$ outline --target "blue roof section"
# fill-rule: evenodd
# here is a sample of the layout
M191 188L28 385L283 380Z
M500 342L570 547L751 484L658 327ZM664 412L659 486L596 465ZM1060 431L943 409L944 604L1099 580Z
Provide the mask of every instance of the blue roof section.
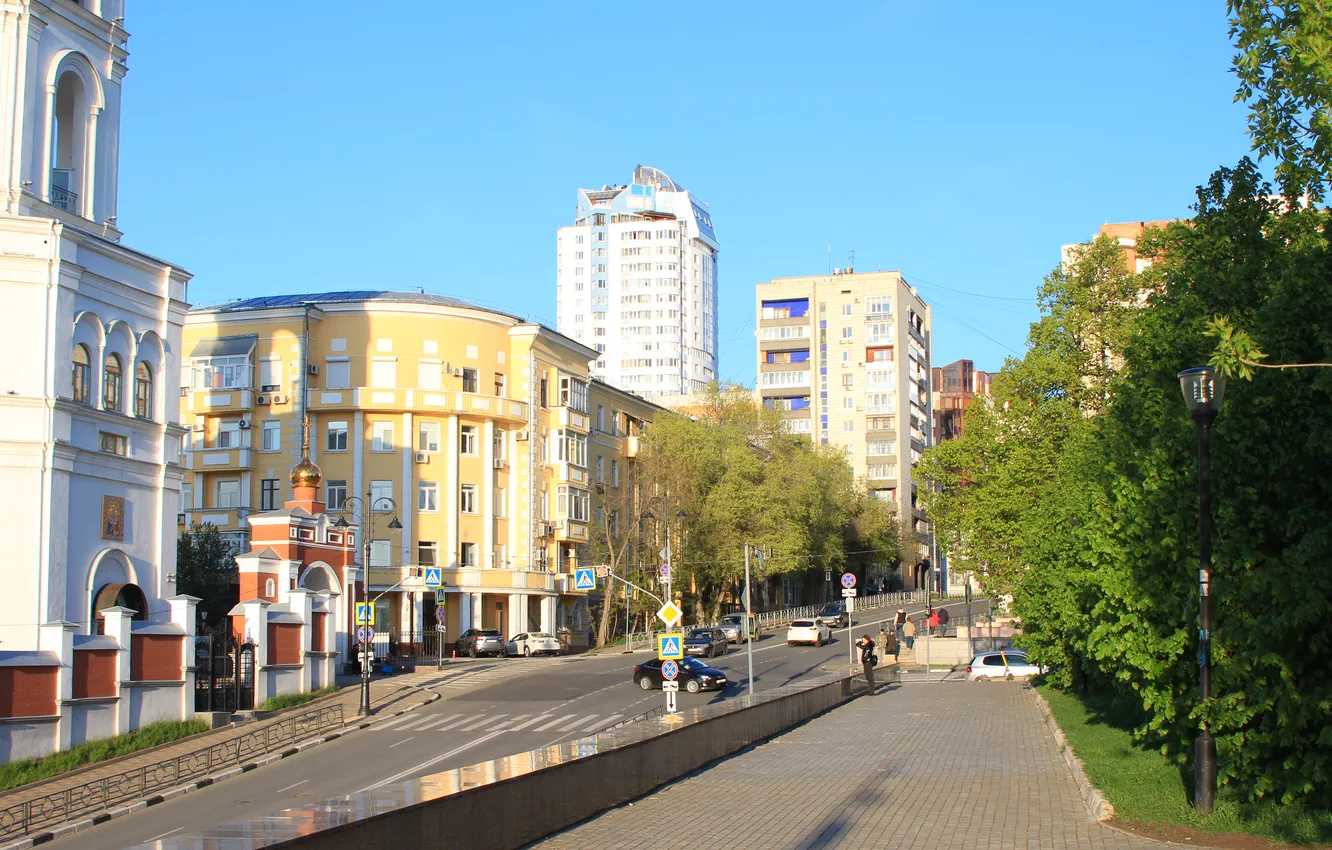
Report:
M211 312L222 313L336 303L373 302L417 304L479 310L504 315L519 321L526 320L506 311L482 306L452 297L419 291L387 291L360 290L316 293L278 295L241 299L213 306L192 308L191 312Z

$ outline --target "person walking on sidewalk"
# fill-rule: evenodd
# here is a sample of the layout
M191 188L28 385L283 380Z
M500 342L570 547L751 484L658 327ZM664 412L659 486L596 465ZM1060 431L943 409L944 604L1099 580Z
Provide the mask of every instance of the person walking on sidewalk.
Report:
M875 639L876 655L882 659L886 659L886 655L891 651L888 649L889 639L889 635L884 626L881 627Z
M909 619L905 619L901 628L906 645L909 651L914 648L914 641L916 633L916 626L914 622Z
M894 623L894 628L898 641L901 642L905 640L904 625L907 620L907 615L904 608L899 607L895 616Z
M895 634L891 632L885 633L885 643L884 654L892 654L894 657L894 662L898 664L899 658L899 648L900 644Z
M868 634L863 634L856 644L860 648L863 671L867 682L869 695L873 695L875 690L874 667L876 662L874 642Z

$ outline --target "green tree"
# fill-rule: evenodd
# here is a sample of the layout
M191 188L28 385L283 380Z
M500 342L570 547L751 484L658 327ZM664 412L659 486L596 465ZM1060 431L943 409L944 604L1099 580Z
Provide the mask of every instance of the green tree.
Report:
M206 613L205 622L210 628L221 622L238 600L238 589L234 583L236 564L229 545L214 525L196 523L191 530L181 532L178 538L176 584L178 592L200 598L199 609Z
M1319 199L1332 172L1332 3L1327 0L1227 0L1231 36L1238 48L1232 66L1240 82L1235 99L1249 104L1249 129L1255 151L1262 157L1271 156L1277 160L1276 175L1288 198L1307 192Z

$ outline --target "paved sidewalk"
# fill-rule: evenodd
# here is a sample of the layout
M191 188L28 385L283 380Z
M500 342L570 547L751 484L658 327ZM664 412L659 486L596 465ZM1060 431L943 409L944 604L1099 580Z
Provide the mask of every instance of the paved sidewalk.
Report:
M0 811L31 800L37 800L108 777L147 767L244 736L287 717L318 708L341 704L345 726L366 721L356 715L359 704L359 686L345 686L335 694L249 723L192 736L172 743L107 762L92 764L31 785L23 786L0 793ZM373 718L387 716L422 703L434 694L422 692L421 687L439 679L441 674L432 668L427 671L374 680L372 684ZM331 728L310 735L316 737L336 730Z
M574 850L578 848L656 848L681 841L711 850L825 848L1116 848L1131 850L1177 846L1130 836L1093 821L1033 699L1021 683L994 682L981 685L907 685L856 700L757 747L641 799L530 846L544 850Z

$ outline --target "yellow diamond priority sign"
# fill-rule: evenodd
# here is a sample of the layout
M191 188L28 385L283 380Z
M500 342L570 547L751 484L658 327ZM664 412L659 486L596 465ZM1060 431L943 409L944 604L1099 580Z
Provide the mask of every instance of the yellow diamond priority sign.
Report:
M673 627L680 622L682 615L681 609L672 601L668 601L658 610L657 615L663 622L667 628Z

